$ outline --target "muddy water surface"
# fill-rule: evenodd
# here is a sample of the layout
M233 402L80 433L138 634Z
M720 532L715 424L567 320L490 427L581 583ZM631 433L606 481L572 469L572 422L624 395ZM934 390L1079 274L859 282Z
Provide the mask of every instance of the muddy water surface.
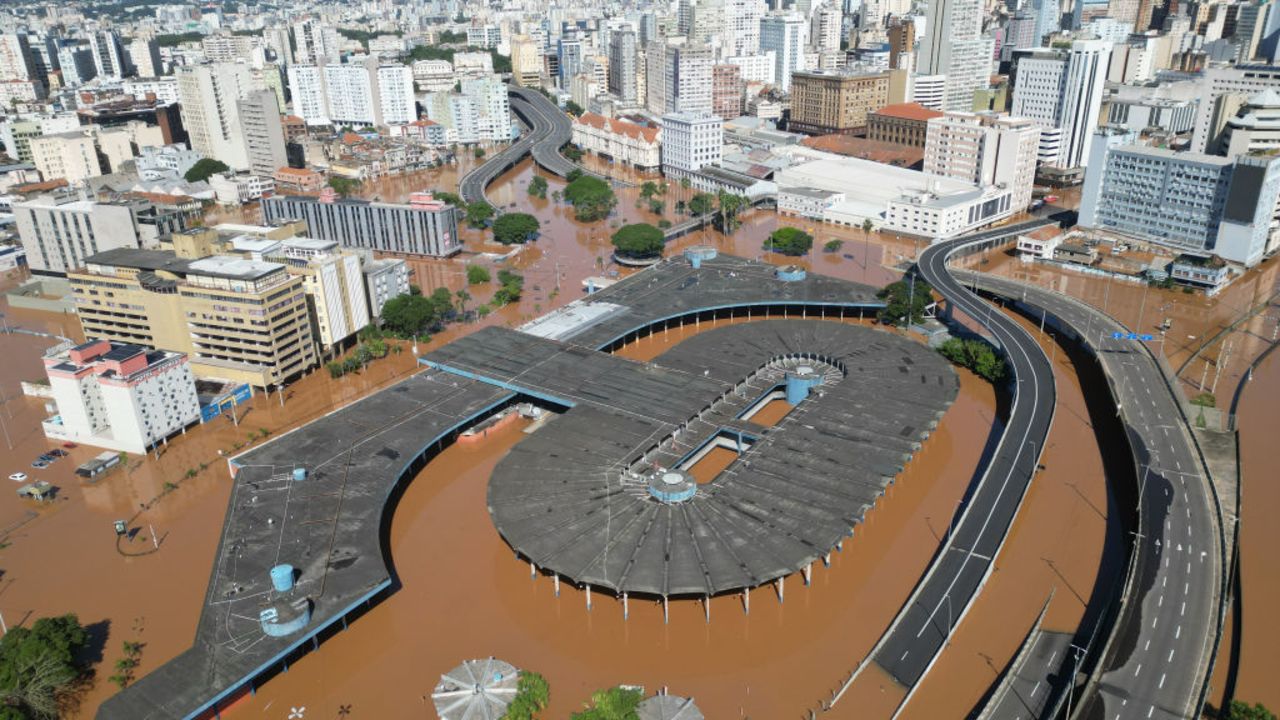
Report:
M1280 603L1280 566L1275 549L1280 546L1280 525L1275 522L1275 514L1280 505L1280 485L1277 481L1275 446L1276 431L1280 424L1280 352L1273 352L1258 366L1245 392L1239 411L1240 453L1242 465L1240 536L1243 621L1236 698L1249 703L1261 702L1273 709L1280 706L1280 687L1276 685L1277 663L1275 649L1280 642L1280 625L1275 621L1274 610ZM1221 685L1220 673L1215 675L1215 685Z

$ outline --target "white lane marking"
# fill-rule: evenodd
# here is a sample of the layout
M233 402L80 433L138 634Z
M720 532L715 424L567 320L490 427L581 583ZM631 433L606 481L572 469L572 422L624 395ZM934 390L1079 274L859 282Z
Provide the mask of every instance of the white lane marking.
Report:
M1180 638L1180 634L1181 628L1180 624L1176 627L1175 638L1176 639Z
M1162 689L1165 681L1166 675L1164 674L1163 673L1158 684L1158 689Z
M1135 677L1139 675L1141 668L1142 670L1142 665L1143 664L1139 663L1135 670L1134 675Z
M1166 662L1171 662L1173 658L1175 653L1175 649L1171 649L1168 657Z
M1185 616L1185 602L1186 601L1182 602L1181 607L1180 616Z

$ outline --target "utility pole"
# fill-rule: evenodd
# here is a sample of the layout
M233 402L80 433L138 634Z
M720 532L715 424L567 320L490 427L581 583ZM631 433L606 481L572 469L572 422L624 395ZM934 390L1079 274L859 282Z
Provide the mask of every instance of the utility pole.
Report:
M1228 342L1218 360L1213 383L1210 390L1211 395L1216 393L1216 386L1221 375L1223 368L1229 363L1232 352L1232 343Z

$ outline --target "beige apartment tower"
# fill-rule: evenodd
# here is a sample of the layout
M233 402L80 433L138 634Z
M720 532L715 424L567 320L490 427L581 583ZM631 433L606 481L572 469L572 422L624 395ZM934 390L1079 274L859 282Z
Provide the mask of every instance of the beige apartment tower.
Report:
M272 388L295 377L318 364L302 276L291 274L283 264L208 253L216 248L216 231L197 229L174 235L174 251L126 249L109 250L87 258L84 267L68 273L85 336L153 347L188 354L193 372L198 376L246 383L261 388Z

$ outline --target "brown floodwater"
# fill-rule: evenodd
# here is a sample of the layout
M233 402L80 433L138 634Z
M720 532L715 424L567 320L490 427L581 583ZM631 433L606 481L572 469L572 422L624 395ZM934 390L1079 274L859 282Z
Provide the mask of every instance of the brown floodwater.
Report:
M713 447L705 455L694 464L688 468L688 472L693 476L698 484L707 484L713 482L724 470L728 468L739 455L736 451L725 447Z
M619 601L596 592L593 611L586 611L584 594L564 583L557 598L549 577L534 578L492 528L485 504L487 476L504 453L523 437L524 424L500 428L481 441L448 448L411 482L394 514L390 530L391 550L402 588L340 634L267 683L235 713L248 717L304 704L324 714L350 704L353 717L432 717L428 697L440 674L466 658L496 656L546 675L553 690L548 717L565 717L598 688L626 682L693 696L708 717L795 718L824 701L881 634L927 564L977 461L996 409L991 386L963 372L960 395L939 427L827 568L816 567L809 588L796 575L786 585L786 603L779 603L772 588L756 589L748 616L739 595L712 599L708 624L701 604L691 601L672 602L670 624L663 624L661 604L632 598L630 619L624 622ZM670 347L659 334L640 342ZM832 717L859 717L852 706Z
M1242 469L1240 533L1241 559L1240 571L1244 630L1240 638L1240 659L1235 697L1248 703L1261 702L1273 709L1280 707L1280 690L1275 681L1279 669L1275 649L1280 641L1280 624L1275 621L1273 609L1280 605L1280 562L1274 549L1280 546L1280 525L1273 520L1276 509L1280 507L1280 486L1275 469L1275 434L1280 422L1280 352L1272 352L1258 367L1245 390L1239 409L1238 421ZM1215 688L1224 685L1219 671L1215 676Z

